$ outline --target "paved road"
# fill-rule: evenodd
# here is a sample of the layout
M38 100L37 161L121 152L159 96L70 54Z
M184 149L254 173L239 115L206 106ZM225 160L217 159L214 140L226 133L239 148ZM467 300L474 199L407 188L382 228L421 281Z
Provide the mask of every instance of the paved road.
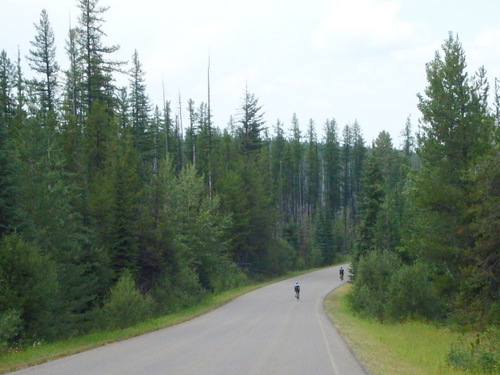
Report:
M322 375L367 375L364 370L336 332L324 312L323 300L330 291L340 285L337 266L279 282L244 295L222 307L192 321L121 342L109 345L13 373L20 375L168 375L242 375L246 374L279 375L309 374ZM301 285L301 300L294 299L293 286L297 280Z

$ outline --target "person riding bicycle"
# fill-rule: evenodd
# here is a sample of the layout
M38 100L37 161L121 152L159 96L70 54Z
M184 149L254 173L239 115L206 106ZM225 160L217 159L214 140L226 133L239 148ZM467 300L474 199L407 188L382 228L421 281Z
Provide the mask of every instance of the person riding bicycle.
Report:
M339 275L341 280L343 280L344 276L344 269L341 267L340 266Z
M294 287L295 295L295 296L298 300L300 297L300 286L298 282L297 281Z

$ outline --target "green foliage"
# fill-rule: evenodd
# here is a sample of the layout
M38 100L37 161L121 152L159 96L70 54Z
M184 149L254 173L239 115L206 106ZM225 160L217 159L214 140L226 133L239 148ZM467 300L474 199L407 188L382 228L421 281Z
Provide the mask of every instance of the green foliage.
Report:
M329 211L329 216L331 216L339 209L341 204L340 200L341 194L340 178L341 174L340 155L341 150L339 145L338 128L337 124L334 119L330 120L327 120L325 124L325 135L324 158L323 158L325 165L325 192L327 205L326 206L330 212Z
M428 86L425 91L426 96L419 95L419 105L424 121L419 140L419 154L422 159L422 168L414 172L409 187L409 196L414 207L413 235L409 247L414 256L429 265L429 270L441 296L456 307L477 311L476 318L486 312L483 307L498 298L498 279L494 274L494 264L498 264L498 249L491 234L498 232L498 218L495 214L495 200L498 193L495 188L498 171L498 155L491 151L495 132L493 117L488 110L487 96L488 86L482 69L471 79L466 72L465 54L458 39L451 34L442 46L444 56L437 52L434 60L427 65ZM488 164L487 171L482 168Z
M14 97L12 91L15 86L15 68L4 49L0 53L0 128L6 129L7 125L10 124L15 112Z
M404 226L404 200L402 192L406 177L403 171L404 160L399 152L393 148L391 137L388 133L383 131L379 135L375 141L370 153L365 160L362 175L362 187L360 203L361 221L359 228L359 237L356 243L353 264L353 274L356 274L357 262L360 256L371 250L383 249L395 251L401 242L401 231Z
M77 40L81 53L78 57L83 66L82 73L82 82L79 82L79 88L83 91L82 95L86 103L86 107L84 112L88 112L96 99L110 107L113 101L110 88L113 78L111 73L116 70L120 63L115 61L111 61L107 59L108 55L118 50L120 46L105 46L103 42L103 38L106 34L103 29L104 20L103 15L108 9L107 7L99 6L99 0L77 0L77 5L80 11L79 20L77 29L79 36Z
M125 270L115 285L111 289L110 297L103 307L103 318L107 328L112 329L129 327L152 316L153 308L153 300L148 296L142 295L136 286L131 271Z
M228 259L226 261L220 264L218 270L219 272L213 277L212 281L213 289L214 293L218 293L240 287L246 285L248 281L248 277L233 263Z
M60 328L58 324L59 296L59 286L57 280L55 265L47 256L41 254L40 249L33 244L25 241L17 233L2 237L0 244L0 284L2 291L0 298L0 312L15 311L19 313L23 323L23 330L18 335L24 340L56 337Z
M393 275L401 266L401 261L395 253L387 251L371 251L360 258L357 268L356 278L353 291L350 297L350 301L354 309L376 317L381 320L385 319L387 315L387 310L386 306L389 296L388 288L391 283L391 279Z
M28 59L45 83L23 79L19 60L17 72L3 50L0 54L0 294L0 314L6 314L5 342L19 326L21 339L76 335L92 328L94 314L103 313L111 327L125 326L156 313L176 310L193 304L206 294L238 286L245 281L245 274L280 274L291 269L330 264L338 254L347 255L357 243L353 268L356 277L354 305L381 318L434 317L435 292L456 303L464 319L493 324L498 313L498 211L498 149L494 150L494 120L487 107L487 85L483 69L471 80L464 71L466 59L459 43L451 36L427 68L429 84L418 103L424 118L418 144L422 165L403 191L410 162L412 142L408 121L405 130L405 154L394 149L388 133L382 132L369 150L365 147L359 123L345 126L340 140L335 120L326 120L324 142L318 141L314 120L310 119L307 135L303 138L298 118L294 113L288 138L279 119L274 137L266 130L263 111L256 96L247 91L237 121L232 120L223 132L212 124L210 104L188 101L189 126L183 135L182 101L175 115L168 100L152 112L144 82L145 74L135 51L131 63L129 88L115 89L113 75L121 64L108 58L118 47L105 47L103 26L106 7L99 6L99 0L77 0L79 15L77 28L70 30L67 48L69 63L62 100L58 98L57 64L54 53L54 36L44 10ZM413 234L405 243L404 262L420 261L407 266L396 256L405 234Z
M9 230L8 229L14 225L15 211L15 176L14 172L15 170L12 155L12 151L8 142L7 129L4 120L0 120L0 236Z
M36 72L43 76L41 79L35 81L35 87L39 96L41 113L44 119L49 112L54 113L56 101L57 75L59 67L55 59L56 51L54 34L50 24L47 12L44 8L41 12L39 24L35 25L36 31L35 40L31 42L33 49L30 49L30 53L27 57L30 63L30 67Z
M453 345L447 355L446 360L448 364L463 370L471 374L498 374L500 371L500 353L498 349L500 348L500 329L496 326L491 326L486 331L477 334L475 339L471 342L466 338L462 338L457 344Z
M455 320L463 325L485 325L500 324L500 302L498 298L498 291L500 287L500 254L498 250L500 246L500 238L498 234L500 230L500 167L498 151L500 147L497 143L492 151L474 165L466 176L467 180L473 185L471 195L473 202L468 210L472 218L469 228L472 232L474 237L474 247L467 253L471 260L466 266L462 267L461 272L463 278L460 291L457 298L457 306L459 310L454 316Z
M264 125L263 114L261 110L262 107L258 105L258 101L257 97L246 89L245 94L244 102L241 109L242 112L240 121L241 125L239 135L243 152L248 155L260 149L262 140L260 134Z
M164 314L174 312L186 307L193 305L201 299L204 293L199 281L198 275L192 270L188 268L184 268L174 272L169 272L164 274L162 278L159 278L155 285L151 290L151 294L155 301L157 314Z
M429 279L429 275L425 266L417 263L412 265L404 265L394 271L390 279L387 289L387 299L385 309L388 318L397 320L414 319L418 320L422 318L430 320L438 318L443 311L444 307L442 304L433 284Z
M287 271L293 269L297 256L295 249L291 246L287 242L283 240L278 239L271 242L269 251L267 253L267 257L265 262L267 271L271 274L275 275L279 275L283 274Z
M9 348L9 345L13 343L15 339L19 337L21 333L22 329L22 323L21 314L18 310L14 309L9 309L3 312L0 312L0 353L5 350Z
M396 253L388 251L371 251L365 255L361 257L358 263L357 272L353 290L350 296L351 305L356 310L375 317L381 321L391 320L403 321L407 319L435 319L441 315L444 307L432 283L429 279L429 273L422 264L405 265Z
M338 254L340 248L338 237L336 238L332 224L332 220L321 210L315 221L314 228L314 246L319 252L320 260L316 263L319 265L329 265L333 264L335 256Z

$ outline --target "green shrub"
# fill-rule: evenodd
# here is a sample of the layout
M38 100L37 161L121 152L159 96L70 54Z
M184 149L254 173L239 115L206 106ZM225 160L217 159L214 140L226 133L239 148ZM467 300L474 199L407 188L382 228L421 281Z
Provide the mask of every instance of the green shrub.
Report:
M9 345L13 343L16 338L20 335L22 327L22 322L21 315L19 311L15 309L10 309L0 314L0 351L8 349Z
M185 307L191 306L200 301L204 293L199 281L198 275L195 271L185 267L174 274L167 272L156 284L151 293L155 301L157 309L157 314L164 314L180 310Z
M498 327L491 327L484 332L477 335L475 341L469 342L466 340L462 340L458 343L452 346L446 358L448 364L473 374L500 374L500 331Z
M146 319L152 316L153 308L153 300L148 296L143 296L137 288L130 271L125 271L116 284L112 287L110 297L103 309L103 315L107 328L115 329L116 328L124 328L130 326Z
M398 320L403 320L407 318L421 318L432 319L438 316L441 310L441 304L434 288L428 277L425 267L419 264L413 265L402 265L399 269L395 270L390 279L387 292L386 314L388 318Z
M359 259L353 291L348 298L354 310L376 317L379 321L390 320L421 319L433 319L439 317L444 309L444 305L440 300L424 266L419 264L405 265L396 253L388 251L371 251Z
M50 340L56 338L60 331L60 310L59 285L57 279L56 267L54 263L48 256L44 255L40 248L35 244L25 240L17 234L12 234L3 237L0 241L0 311L17 311L22 321L21 341L32 342L32 340Z
M248 279L246 275L233 263L229 261L222 263L219 269L220 272L214 277L213 282L213 289L214 293L219 293L223 291L231 289L236 288L245 284Z
M372 251L360 258L357 268L356 277L353 290L349 297L349 301L354 309L375 317L383 321L386 317L386 304L389 297L388 289L393 273L397 271L401 266L401 261L395 253L387 251L377 252L379 251Z
M283 240L279 239L273 239L271 242L271 247L266 255L266 268L269 273L275 275L280 275L293 268L293 264L296 257L296 252L291 245L287 242Z

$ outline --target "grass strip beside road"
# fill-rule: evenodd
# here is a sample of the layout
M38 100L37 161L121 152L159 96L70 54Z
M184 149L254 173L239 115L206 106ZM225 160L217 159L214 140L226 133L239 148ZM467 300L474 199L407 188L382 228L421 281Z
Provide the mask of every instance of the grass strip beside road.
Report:
M460 333L451 332L444 328L421 322L409 322L394 324L383 324L375 320L359 316L349 308L346 296L352 286L348 284L333 292L325 301L325 308L334 324L349 345L372 375L462 375L466 373L450 367L445 363L445 357L453 343L457 342L461 337Z

